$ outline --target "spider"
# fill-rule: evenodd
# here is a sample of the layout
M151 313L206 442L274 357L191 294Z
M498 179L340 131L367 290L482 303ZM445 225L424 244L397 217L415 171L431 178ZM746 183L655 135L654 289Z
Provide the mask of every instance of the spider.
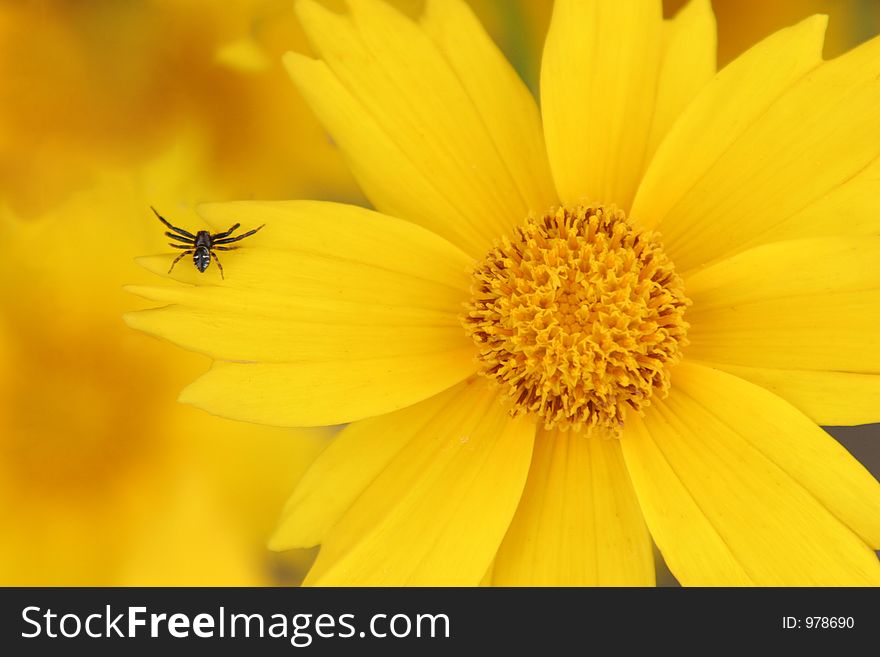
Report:
M184 244L168 243L172 247L184 250L172 263L168 273L172 271L175 265L186 255L192 254L194 265L200 272L204 273L208 267L212 257L216 262L221 274L221 278L225 279L222 266L215 250L234 250L239 247L221 246L229 243L238 241L250 236L259 231L265 224L235 237L229 236L241 226L238 222L224 232L212 234L207 231L198 231L195 235L171 224L151 206L151 208L161 222L174 232L166 231L165 235Z

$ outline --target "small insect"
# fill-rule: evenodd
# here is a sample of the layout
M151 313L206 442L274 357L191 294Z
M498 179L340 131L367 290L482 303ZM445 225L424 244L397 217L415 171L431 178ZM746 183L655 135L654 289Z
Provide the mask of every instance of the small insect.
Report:
M204 273L208 267L212 257L216 262L221 274L221 278L224 278L223 269L215 250L230 251L239 247L222 246L227 244L241 240L252 235L260 230L265 224L238 236L231 237L232 233L241 226L238 222L224 232L212 234L207 231L198 231L195 235L171 224L151 206L151 208L161 222L172 230L164 232L167 236L184 244L179 244L172 242L168 243L172 247L185 250L176 257L168 271L170 273L179 260L192 253L194 265L200 272Z

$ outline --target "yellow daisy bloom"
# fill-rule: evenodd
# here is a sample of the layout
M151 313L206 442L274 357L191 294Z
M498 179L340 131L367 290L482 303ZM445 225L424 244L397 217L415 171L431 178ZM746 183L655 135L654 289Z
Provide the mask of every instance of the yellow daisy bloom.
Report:
M867 585L880 583L880 484L817 424L859 424L880 419L880 316L880 196L877 192L880 133L880 38L826 63L821 57L826 19L814 16L761 42L716 74L714 18L708 0L694 0L671 20L663 20L660 1L557 0L541 63L541 110L462 1L430 0L416 23L377 0L349 0L344 16L305 0L296 8L319 59L289 53L284 60L295 82L333 137L376 211L319 201L210 204L201 213L212 227L267 224L226 262L227 280L179 266L172 277L186 286L134 288L138 294L166 306L128 315L129 325L214 357L213 369L182 392L181 400L223 416L286 427L350 423L312 465L288 502L273 548L322 545L305 583L324 585L653 584L652 537L675 576L685 585ZM144 257L142 265L164 276L169 257Z

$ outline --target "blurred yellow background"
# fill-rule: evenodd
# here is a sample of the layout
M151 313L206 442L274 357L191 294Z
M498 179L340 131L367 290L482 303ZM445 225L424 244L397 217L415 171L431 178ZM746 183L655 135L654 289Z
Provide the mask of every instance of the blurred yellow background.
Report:
M298 583L312 554L270 554L264 546L280 508L299 475L328 440L331 430L283 430L221 420L175 402L178 392L210 365L205 359L126 329L120 315L138 304L121 286L151 280L133 261L136 256L170 251L150 204L180 227L200 227L194 205L205 200L315 198L360 202L361 197L334 146L310 114L279 64L285 50L308 51L289 0L0 1L0 523L0 585L265 585ZM715 0L721 65L768 33L817 11L832 15L825 55L834 56L880 30L880 4L874 0ZM532 88L536 90L541 46L552 4L549 0L471 0L481 19ZM395 0L405 12L418 13L419 0ZM676 0L665 5L670 14L684 3Z

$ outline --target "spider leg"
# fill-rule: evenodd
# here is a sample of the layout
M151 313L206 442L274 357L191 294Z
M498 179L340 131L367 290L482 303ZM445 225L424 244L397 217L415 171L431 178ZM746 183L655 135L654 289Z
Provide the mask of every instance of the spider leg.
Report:
M225 251L234 250L240 247L235 246L231 247L221 246L213 246L212 248L217 250L221 250Z
M191 245L193 244L193 240L178 234L167 231L164 233L168 237Z
M235 223L231 228L226 231L212 235L211 236L212 241L228 237L230 234L240 227L240 223Z
M170 247L181 249L187 249L191 250L191 247L188 245L179 244L175 243L168 243Z
M173 261L171 266L168 271L169 275L179 260L181 260L185 256L194 252L195 251L191 249L187 249L179 254L175 260Z
M241 235L234 237L223 238L219 240L213 240L213 244L225 244L241 240L252 235L258 231L266 225L264 224L257 228L247 232Z
M163 217L157 212L152 205L151 208L158 218L164 224L169 228L185 236L194 240L195 236L187 231L177 227L171 224Z
M217 265L221 274L221 279L225 279L223 268L217 255L212 251L210 251L210 253Z

